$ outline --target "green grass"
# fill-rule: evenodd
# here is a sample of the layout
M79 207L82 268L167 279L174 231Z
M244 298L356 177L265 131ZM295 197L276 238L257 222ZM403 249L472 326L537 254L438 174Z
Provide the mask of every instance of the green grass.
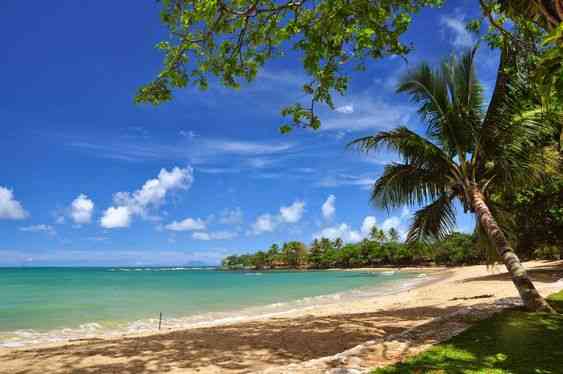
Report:
M479 373L493 374L522 373L544 373L557 374L563 373L563 314L553 315L541 313L530 313L520 310L507 310L496 315L489 319L479 322L461 334L422 353L409 359L405 362L381 369L377 369L371 374L426 373L468 374ZM563 291L549 297L550 304L561 313L563 313Z

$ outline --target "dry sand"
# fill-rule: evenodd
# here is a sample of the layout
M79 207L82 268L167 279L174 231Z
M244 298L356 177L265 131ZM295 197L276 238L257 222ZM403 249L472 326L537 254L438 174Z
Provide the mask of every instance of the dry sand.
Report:
M305 311L296 311L293 315L234 324L115 339L94 339L63 345L39 348L0 349L0 373L22 374L49 373L244 373L252 372L277 373L344 373L343 368L352 368L348 373L361 373L370 368L398 361L467 328L471 323L518 301L516 290L502 267L471 266L447 269L425 269L435 273L435 281L414 289L391 295L319 306ZM526 264L540 292L544 295L563 289L563 262L536 262Z

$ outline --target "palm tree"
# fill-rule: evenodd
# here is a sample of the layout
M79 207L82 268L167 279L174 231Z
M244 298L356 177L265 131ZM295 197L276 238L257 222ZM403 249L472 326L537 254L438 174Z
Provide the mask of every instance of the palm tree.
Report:
M388 237L391 242L399 242L400 238L398 231L394 228L393 227L389 229L388 233Z
M369 237L374 241L381 244L381 243L385 242L387 238L385 232L374 225L371 229Z
M495 188L517 183L524 178L530 178L533 162L530 151L534 146L534 135L542 125L519 112L510 100L501 101L495 93L495 115L484 114L482 88L476 78L474 64L475 48L460 57L452 57L444 61L439 69L433 70L425 63L406 75L400 81L397 91L408 93L413 101L420 104L419 113L427 128L425 137L403 126L356 140L349 144L365 152L375 151L383 146L400 154L403 161L386 166L384 173L373 186L372 201L386 209L407 205L414 207L424 206L416 212L407 237L407 241L444 239L455 227L455 200L459 201L465 210L476 215L477 230L494 247L510 273L524 303L528 309L536 311L553 311L535 288L494 216L495 208L491 203L488 193ZM505 82L498 82L495 91L508 89Z

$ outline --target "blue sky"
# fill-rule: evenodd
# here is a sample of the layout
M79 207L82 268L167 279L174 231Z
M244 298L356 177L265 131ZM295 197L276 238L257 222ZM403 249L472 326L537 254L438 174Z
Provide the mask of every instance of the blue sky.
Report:
M428 10L417 16L404 40L416 46L407 63L397 57L370 63L367 72L354 74L348 95L336 98L336 111L322 110L323 129L316 132L297 130L288 135L279 134L280 108L301 99L304 76L298 59L280 59L269 63L256 82L236 92L213 84L206 93L190 88L176 93L175 100L156 108L132 103L137 87L151 79L160 68L161 56L153 46L167 35L159 20L159 3L124 1L113 2L75 1L39 2L32 7L21 1L5 1L0 16L0 39L3 49L0 102L0 239L0 265L142 265L184 264L193 261L216 263L225 255L263 249L276 242L291 240L311 241L316 235L341 236L350 241L359 240L373 224L406 232L412 211L403 207L389 213L369 205L369 187L395 155L382 153L367 157L345 150L345 144L352 139L402 124L421 129L414 107L406 97L392 93L398 76L421 61L436 62L449 53L467 48L476 40L465 31L462 22L478 12L476 1L451 1L441 10ZM488 92L494 83L497 55L483 46L478 54L479 74ZM459 229L470 232L474 219L460 214Z

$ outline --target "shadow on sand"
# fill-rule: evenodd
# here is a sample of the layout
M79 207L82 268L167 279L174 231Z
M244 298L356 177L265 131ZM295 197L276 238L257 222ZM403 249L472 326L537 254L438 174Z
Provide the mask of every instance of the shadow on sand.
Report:
M563 260L561 261L546 261L540 265L528 269L528 273L533 281L547 283L553 283L563 278ZM463 282L490 281L510 281L511 278L509 273L504 272L502 273L464 279Z
M306 317L294 319L281 318L264 321L217 327L193 329L149 336L114 340L96 340L50 348L14 351L0 357L0 373L3 362L17 360L25 362L25 368L11 373L25 374L51 372L92 373L161 373L179 369L188 371L206 368L221 372L246 372L262 368L289 364L336 354L369 340L391 334L395 334L437 316L456 311L459 307L440 308L432 307L413 308L389 310L371 313L349 314L325 317Z

